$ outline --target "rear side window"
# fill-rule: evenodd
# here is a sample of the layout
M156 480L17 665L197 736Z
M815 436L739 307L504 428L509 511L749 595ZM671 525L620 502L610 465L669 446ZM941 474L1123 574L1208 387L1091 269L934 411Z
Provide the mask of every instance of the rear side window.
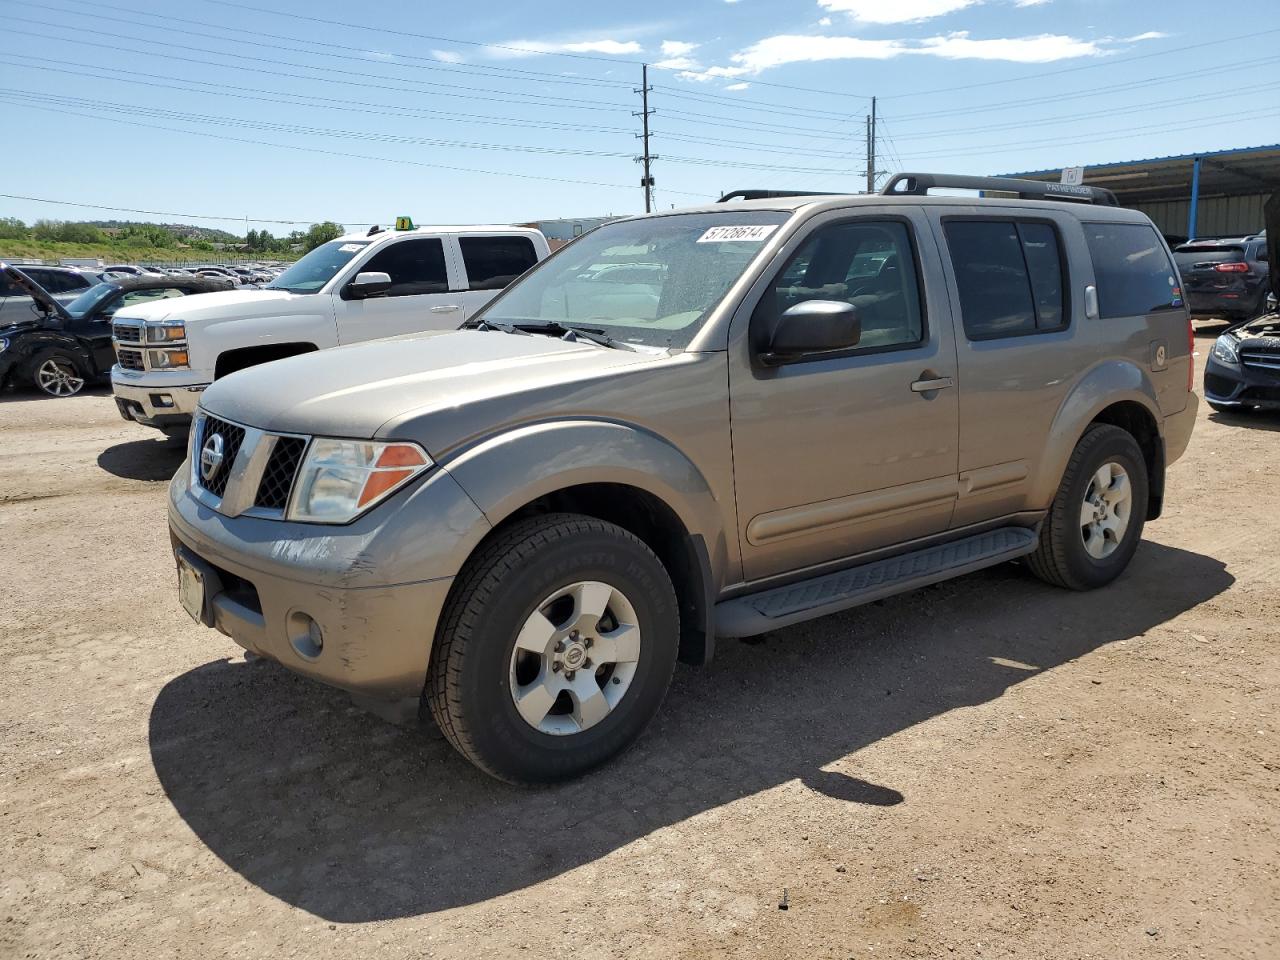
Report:
M1177 273L1170 260L1161 238L1151 226L1144 224L1114 223L1083 223L1095 273L1100 316L1105 319L1146 315L1157 311L1182 308L1182 301Z
M982 340L1063 329L1066 317L1062 255L1055 228L1048 223L995 220L947 220L944 225L957 285L964 328L969 340Z
M389 275L392 285L385 295L390 297L442 293L448 292L449 288L442 241L438 238L423 238L399 241L391 244L383 249L361 268L360 272L383 272Z
M537 262L536 253L532 242L528 237L518 236L502 237L460 237L459 241L469 284L469 290L495 290L502 289Z
M78 274L54 270L33 269L26 270L29 277L51 294L55 294L87 288L90 283Z

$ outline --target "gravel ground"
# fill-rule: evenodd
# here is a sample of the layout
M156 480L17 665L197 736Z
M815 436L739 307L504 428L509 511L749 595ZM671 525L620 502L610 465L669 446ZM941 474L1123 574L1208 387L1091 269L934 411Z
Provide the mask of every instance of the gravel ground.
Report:
M433 731L396 728L355 709L346 697L264 663L245 663L230 640L192 624L178 606L164 518L165 484L182 455L118 416L102 391L60 402L20 393L0 397L0 849L0 957L367 957L379 947L396 956L759 957L1280 958L1280 760L1278 715L1280 417L1202 414L1189 454L1171 469L1165 518L1152 524L1129 572L1105 591L1076 595L1044 586L1013 564L748 642L724 642L709 669L680 668L662 714L636 748L600 772L558 789L518 789L491 781L460 760Z

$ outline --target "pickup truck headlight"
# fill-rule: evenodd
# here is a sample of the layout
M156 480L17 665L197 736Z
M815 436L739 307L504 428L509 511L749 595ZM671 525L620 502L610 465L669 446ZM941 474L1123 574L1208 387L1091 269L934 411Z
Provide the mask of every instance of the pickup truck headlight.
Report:
M1225 333L1216 340L1212 349L1212 356L1221 362L1233 364L1238 363L1238 357L1235 339Z
M178 321L151 323L146 324L146 339L148 343L161 343L186 340L185 323Z
M432 466L433 460L415 443L358 441L315 437L310 444L298 475L287 519L314 523L346 523L355 518Z
M150 368L154 370L165 370L189 367L189 355L186 349L181 349L172 349L150 350L149 354Z

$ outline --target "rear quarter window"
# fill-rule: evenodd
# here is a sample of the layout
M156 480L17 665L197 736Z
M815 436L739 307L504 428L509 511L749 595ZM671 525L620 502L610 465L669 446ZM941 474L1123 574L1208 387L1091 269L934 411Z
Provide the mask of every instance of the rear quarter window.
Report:
M1105 319L1146 315L1158 311L1182 308L1183 304L1177 271L1170 259L1162 239L1151 225L1136 223L1114 223L1084 222L1083 226L1095 273L1100 316Z
M538 261L532 241L528 237L516 236L469 237L464 236L459 239L470 290L501 290Z

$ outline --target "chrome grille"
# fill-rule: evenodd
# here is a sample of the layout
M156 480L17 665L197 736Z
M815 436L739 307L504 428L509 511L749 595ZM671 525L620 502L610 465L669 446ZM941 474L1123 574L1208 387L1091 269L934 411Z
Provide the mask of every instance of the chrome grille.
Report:
M1280 352L1267 352L1256 350L1242 350L1239 356L1243 365L1252 369L1264 370L1274 374L1280 374Z
M128 370L141 371L145 369L143 354L141 350L122 348L117 348L116 352L118 361L121 367Z
M132 324L117 323L113 325L113 335L116 340L121 343L142 343L142 327L136 323Z
M245 436L245 428L222 420L212 416L205 416L200 434L195 441L193 458L196 464L196 475L198 483L215 496L221 498L225 493L228 481ZM205 479L199 465L199 453L209 438L216 434L221 435L223 440L223 458L221 467L209 481Z
M282 510L286 508L297 471L307 444L303 438L281 436L277 438L275 446L266 465L256 493L254 505L265 509Z

